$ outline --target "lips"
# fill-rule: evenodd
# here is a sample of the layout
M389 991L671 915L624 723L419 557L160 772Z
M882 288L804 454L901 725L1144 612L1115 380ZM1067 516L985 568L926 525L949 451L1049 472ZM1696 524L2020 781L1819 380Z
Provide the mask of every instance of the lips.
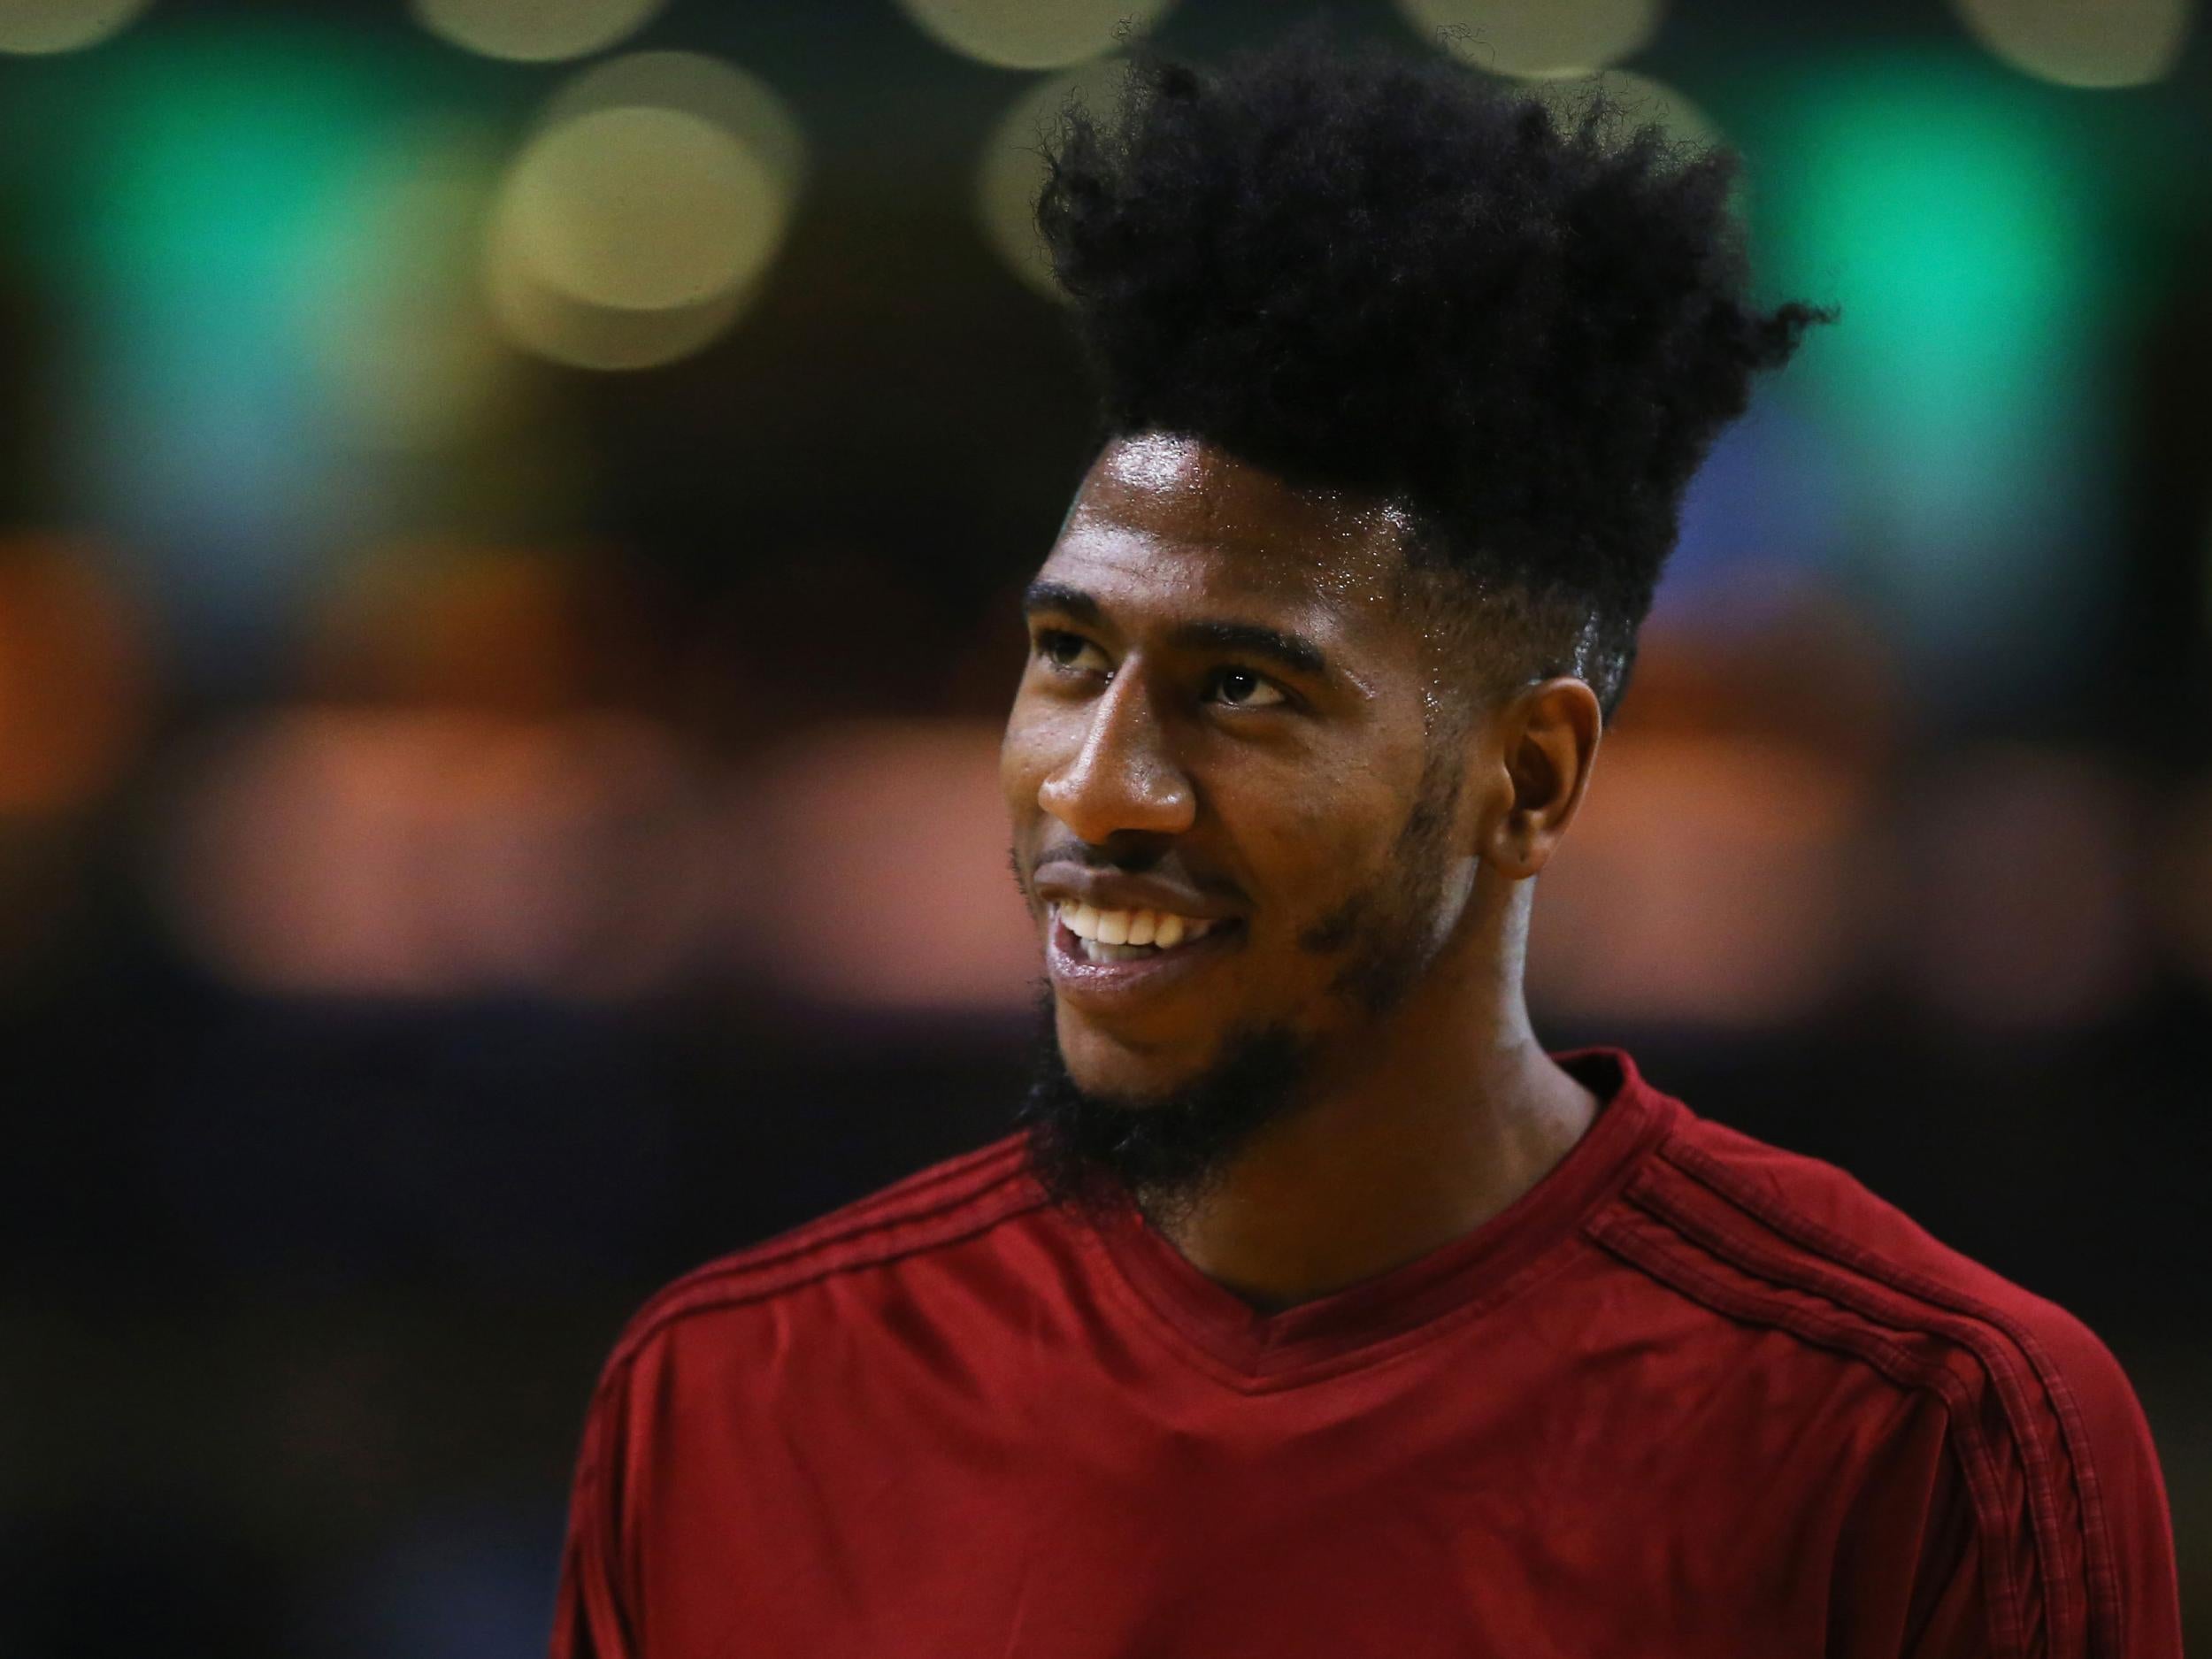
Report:
M1052 907L1046 951L1047 968L1057 991L1069 1001L1103 1012L1134 1007L1159 996L1171 995L1241 941L1243 931L1240 922L1219 921L1202 935L1164 949L1148 949L1130 959L1091 961L1085 953L1084 941L1070 928L1059 905Z
M1228 920L1241 908L1202 892L1196 887L1155 872L1141 875L1091 867L1070 858L1051 857L1041 862L1031 879L1032 891L1047 903L1069 907L1087 905L1102 912L1152 912L1181 916L1187 924Z

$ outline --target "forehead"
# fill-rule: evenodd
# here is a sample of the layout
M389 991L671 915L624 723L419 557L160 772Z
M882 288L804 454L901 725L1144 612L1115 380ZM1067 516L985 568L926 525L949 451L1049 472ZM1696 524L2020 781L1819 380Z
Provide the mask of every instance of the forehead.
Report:
M1118 439L1107 446L1085 478L1043 572L1084 588L1108 606L1171 609L1233 603L1332 620L1341 629L1387 628L1397 623L1406 518L1398 507L1347 492L1295 485L1200 440L1164 434Z

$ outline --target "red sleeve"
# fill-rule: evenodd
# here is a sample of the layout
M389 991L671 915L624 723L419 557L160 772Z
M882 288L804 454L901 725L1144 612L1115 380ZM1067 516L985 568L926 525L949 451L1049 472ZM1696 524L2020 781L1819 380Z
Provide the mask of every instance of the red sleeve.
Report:
M626 1391L612 1368L599 1387L588 1417L572 1492L567 1531L560 1570L550 1650L551 1659L640 1659L641 1649L634 1640L630 1599L622 1582L619 1505L621 1482L620 1432Z
M2093 1613L2108 1606L2116 1641L2109 1644L2116 1659L2182 1659L2182 1636L2177 1572L2169 1502L2153 1437L2138 1400L2116 1359L2086 1327L2070 1318L2047 1336L2051 1356L2069 1386L2085 1493L2084 1525L2099 1529L2104 1548L2089 1554L2087 1587ZM2092 1617L2093 1638L2101 1632L2101 1621ZM2095 1659L2104 1659L2103 1647L2092 1647Z
M2066 1582L2042 1584L2038 1599L2047 1611L2055 1598L2083 1610L2077 1639L2054 1644L2052 1630L2039 1620L2027 1621L2024 1642L1999 1643L1987 1593L1986 1556L2001 1554L2016 1561L2039 1559L2026 1509L2009 1509L1993 1528L1986 1513L1978 1518L1954 1463L1940 1484L1926 1527L1903 1655L1911 1659L2180 1659L2182 1649L2177 1576L2168 1505L2154 1443L2136 1398L2116 1361L2085 1328L2070 1320L2044 1333L2062 1385L2063 1432L2053 1437L2050 1451L2071 1469L2077 1501L2068 1510L2069 1544L2061 1557Z

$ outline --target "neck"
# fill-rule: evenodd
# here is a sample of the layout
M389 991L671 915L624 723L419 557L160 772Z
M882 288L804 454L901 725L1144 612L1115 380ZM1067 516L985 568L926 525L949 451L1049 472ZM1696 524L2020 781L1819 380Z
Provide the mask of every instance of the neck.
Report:
M1492 926L1474 928L1440 959L1404 1005L1317 1064L1309 1104L1254 1141L1220 1182L1187 1208L1160 1220L1161 1230L1194 1266L1263 1311L1275 1311L1376 1277L1465 1234L1504 1210L1555 1166L1587 1128L1598 1108L1594 1097L1545 1054L1532 1031L1520 980L1528 899L1525 883L1491 906Z

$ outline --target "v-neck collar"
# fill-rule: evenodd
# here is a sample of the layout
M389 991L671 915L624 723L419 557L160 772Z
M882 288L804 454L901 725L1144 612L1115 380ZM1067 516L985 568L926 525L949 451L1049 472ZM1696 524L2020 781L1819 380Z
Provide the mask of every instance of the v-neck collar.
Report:
M1624 1051L1593 1048L1557 1055L1558 1062L1600 1097L1601 1106L1588 1128L1563 1160L1506 1210L1467 1233L1384 1274L1275 1314L1263 1314L1196 1269L1125 1199L1100 1217L1095 1233L1114 1268L1174 1340L1188 1344L1240 1386L1283 1386L1373 1363L1505 1299L1588 1214L1609 1200L1685 1108L1647 1085Z

